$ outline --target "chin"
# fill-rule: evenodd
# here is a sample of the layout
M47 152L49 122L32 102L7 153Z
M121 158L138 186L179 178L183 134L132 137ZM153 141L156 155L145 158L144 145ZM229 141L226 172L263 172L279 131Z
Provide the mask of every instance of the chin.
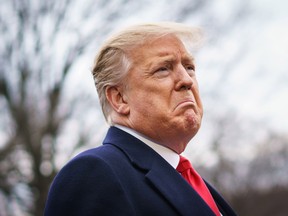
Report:
M196 112L193 111L191 112L186 112L185 115L185 120L188 124L189 125L194 127L199 128L201 124L201 116L194 113Z

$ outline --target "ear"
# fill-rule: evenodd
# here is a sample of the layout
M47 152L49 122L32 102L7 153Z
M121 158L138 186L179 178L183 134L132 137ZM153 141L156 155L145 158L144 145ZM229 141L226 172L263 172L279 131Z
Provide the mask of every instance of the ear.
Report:
M107 87L105 92L106 96L106 97L114 111L122 115L128 115L130 111L129 105L128 105L126 96L124 95L121 87L113 86L109 87Z

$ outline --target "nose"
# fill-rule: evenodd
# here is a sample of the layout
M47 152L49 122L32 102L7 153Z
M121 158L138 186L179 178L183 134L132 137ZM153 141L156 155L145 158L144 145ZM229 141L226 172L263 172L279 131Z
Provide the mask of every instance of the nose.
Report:
M175 77L175 84L176 82L175 88L177 91L186 90L190 90L192 88L193 84L193 80L191 76L186 69L186 68L181 65L176 72Z

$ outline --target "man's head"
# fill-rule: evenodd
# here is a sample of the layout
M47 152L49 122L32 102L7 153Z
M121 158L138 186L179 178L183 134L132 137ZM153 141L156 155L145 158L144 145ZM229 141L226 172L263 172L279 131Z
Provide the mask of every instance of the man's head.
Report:
M199 38L199 30L190 28L181 24L173 23L151 24L134 26L119 33L106 42L96 59L93 74L103 111L106 118L111 124L120 124L131 128L139 132L158 143L168 147L179 153L183 151L190 140L197 132L200 126L203 111L201 101L199 95L197 81L195 75L195 66L193 57L187 50L184 44L196 42Z

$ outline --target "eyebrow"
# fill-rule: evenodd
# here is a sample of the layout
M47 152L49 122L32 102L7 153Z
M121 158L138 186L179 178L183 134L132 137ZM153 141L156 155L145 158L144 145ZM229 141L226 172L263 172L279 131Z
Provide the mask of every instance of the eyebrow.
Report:
M195 63L195 59L192 55L188 54L189 55L185 55L182 59L182 63L184 60L184 62L188 62Z
M165 52L162 53L162 52L159 53L157 53L159 54L155 56L161 59L169 59L168 61L170 61L170 59L173 61L175 60L175 56L172 54L168 54ZM191 54L187 53L181 57L181 61L189 61L194 62L195 60L195 59Z
M160 53L160 54L156 56L152 59L153 60L148 62L143 65L146 70L150 70L154 67L165 62L170 63L172 63L176 61L177 60L175 56L172 54L168 55L165 53ZM181 61L181 63L190 63L194 64L195 60L192 55L187 54L187 55L182 56Z

